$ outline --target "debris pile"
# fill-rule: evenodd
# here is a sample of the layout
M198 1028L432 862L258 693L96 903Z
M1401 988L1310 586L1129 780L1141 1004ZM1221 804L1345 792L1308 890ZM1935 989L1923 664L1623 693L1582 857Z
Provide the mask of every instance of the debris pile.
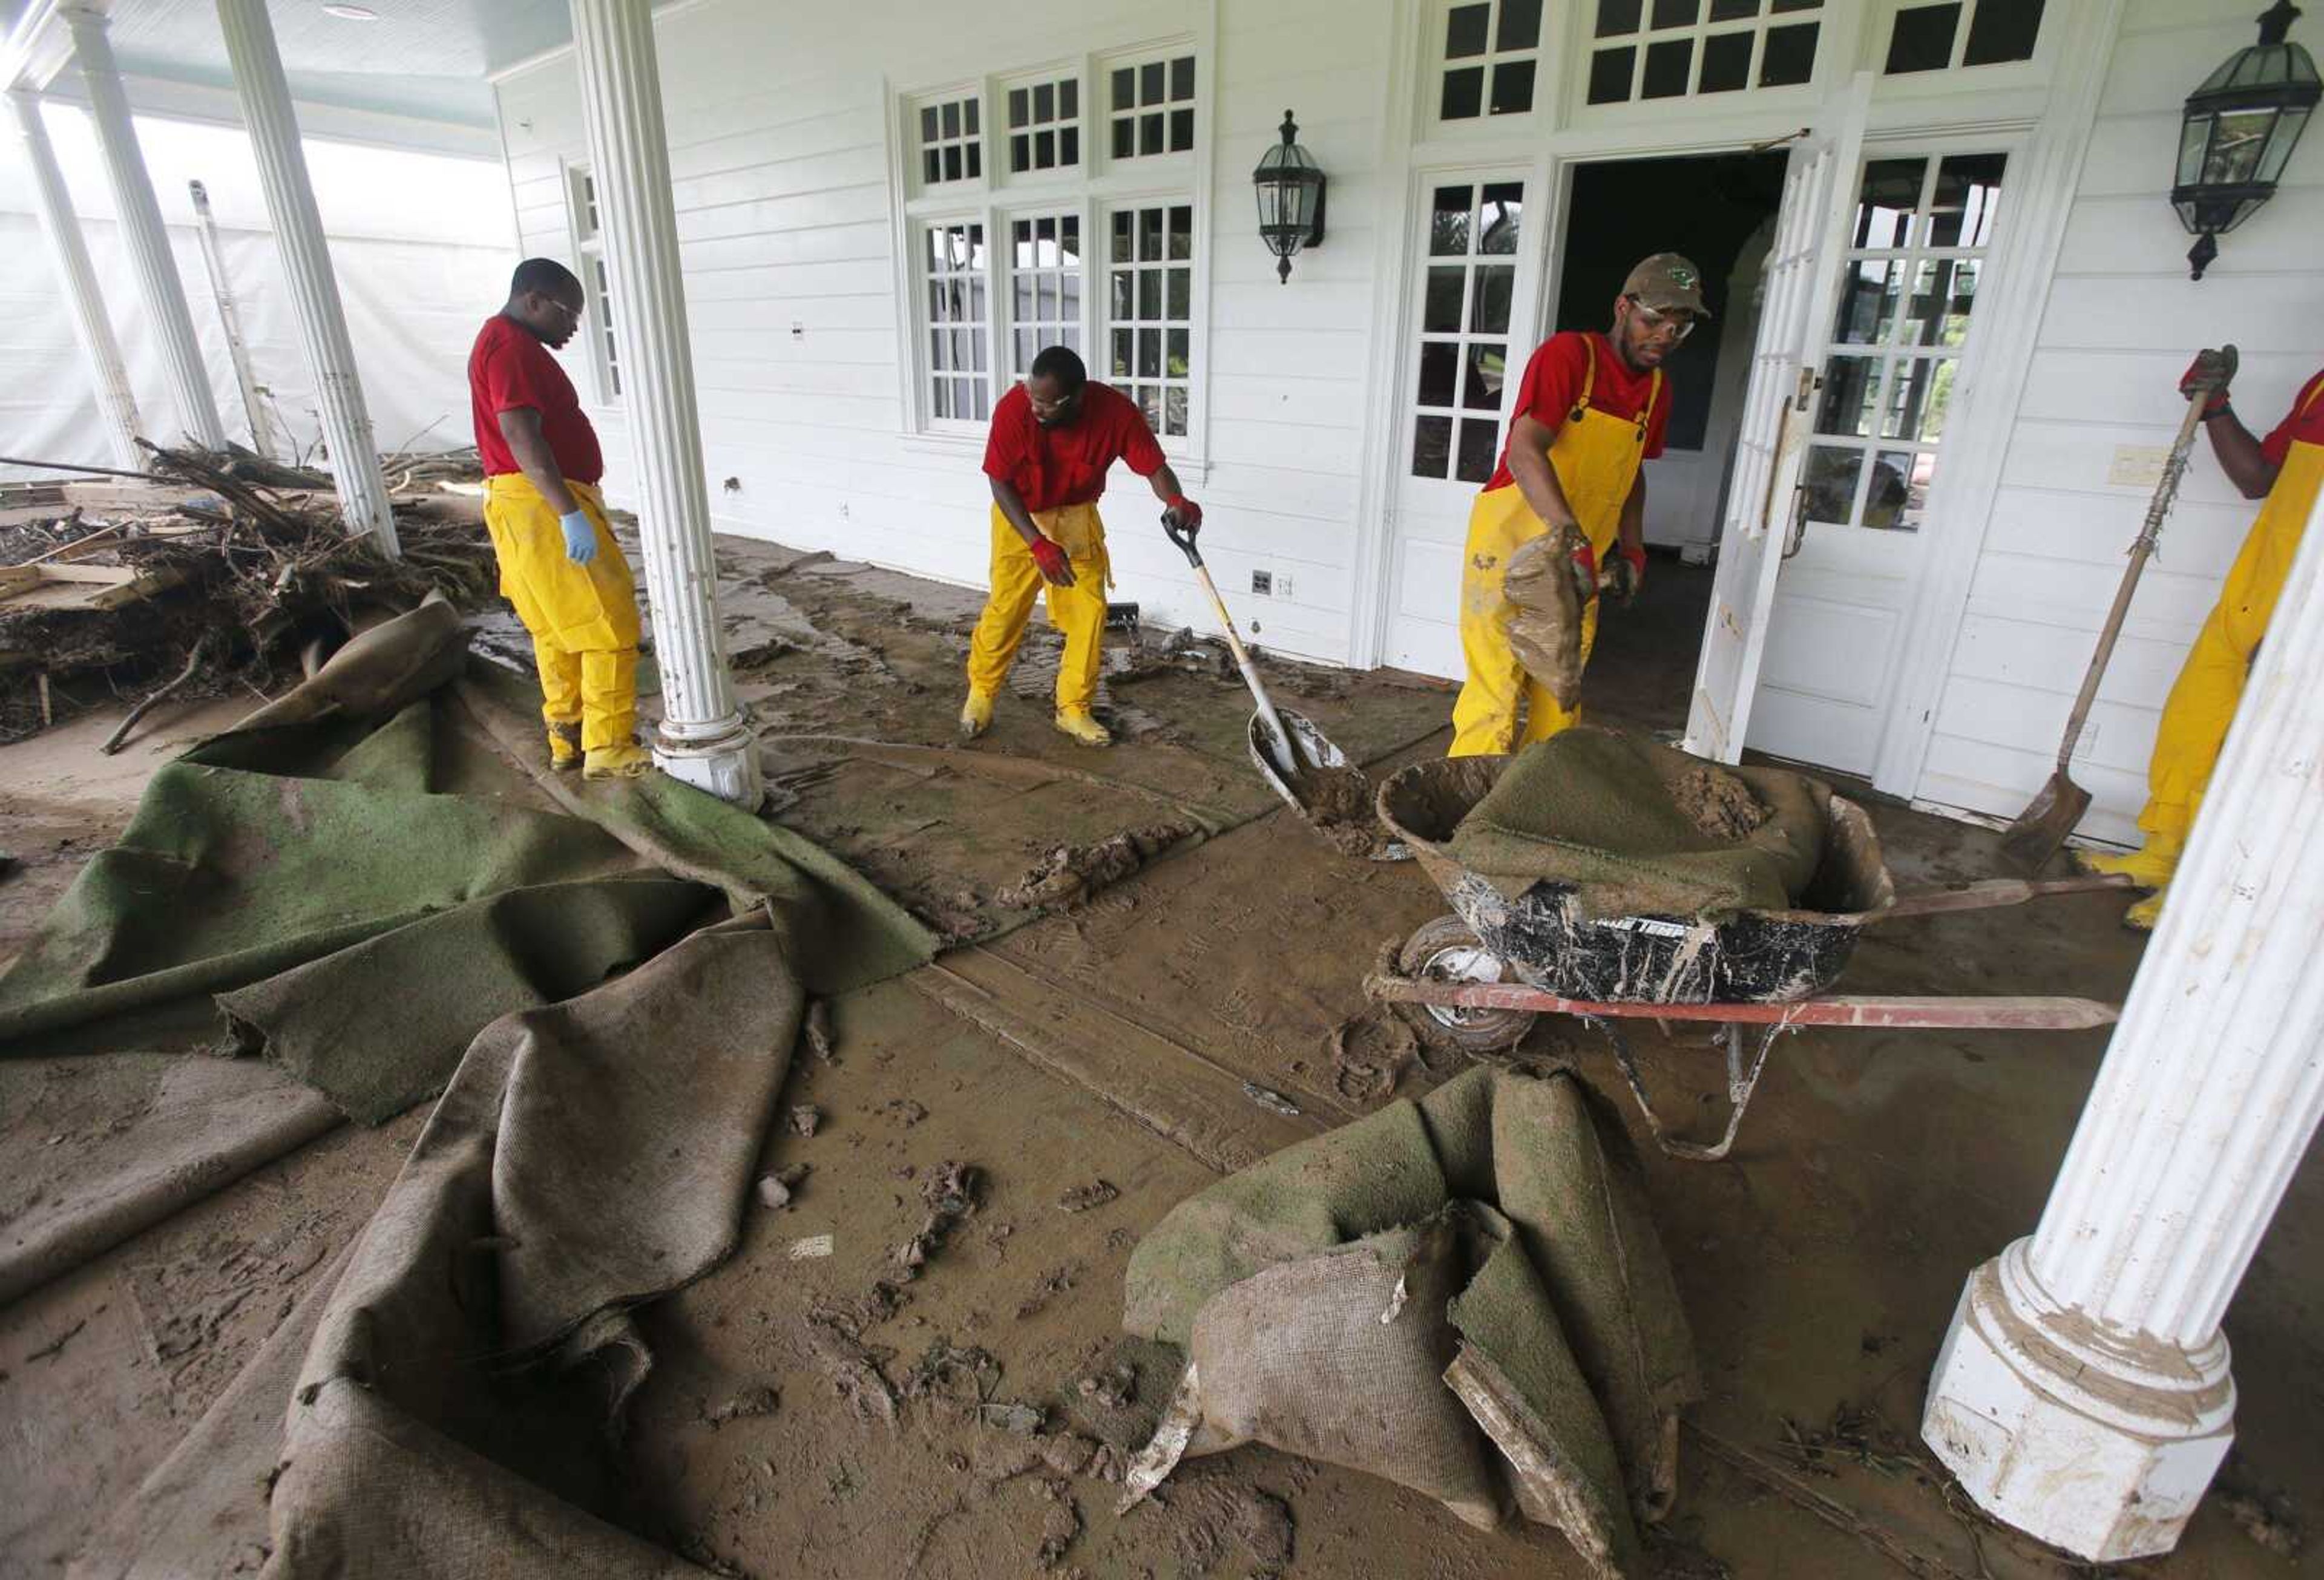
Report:
M24 738L96 702L138 692L190 699L252 685L264 692L296 679L353 630L359 607L409 608L435 590L464 606L489 599L495 584L491 545L467 510L404 498L396 502L401 557L390 561L366 538L347 533L325 477L245 455L155 448L146 486L103 487L97 501L69 502L80 484L58 491L58 514L0 528L0 742ZM391 475L420 482L459 474L461 461L415 457Z
M996 904L1008 908L1069 907L1131 876L1147 862L1197 831L1187 825L1172 823L1126 831L1088 846L1056 846L1016 883L994 895Z

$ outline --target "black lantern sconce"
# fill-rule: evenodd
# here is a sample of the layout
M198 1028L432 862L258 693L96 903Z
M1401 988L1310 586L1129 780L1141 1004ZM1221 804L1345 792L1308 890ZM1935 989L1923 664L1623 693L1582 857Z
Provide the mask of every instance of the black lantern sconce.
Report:
M1324 234L1325 176L1306 150L1296 142L1297 126L1287 109L1281 128L1281 143L1265 153L1253 173L1260 234L1268 250L1277 258L1278 282L1287 282L1292 257L1303 248L1320 245Z
M2215 235L2232 230L2268 200L2323 90L2314 60L2304 47L2285 41L2290 24L2302 14L2287 0L2280 0L2259 18L2260 42L2238 51L2212 73L2185 102L2175 184L2170 198L2188 232L2199 237L2188 258L2198 280L2218 252Z

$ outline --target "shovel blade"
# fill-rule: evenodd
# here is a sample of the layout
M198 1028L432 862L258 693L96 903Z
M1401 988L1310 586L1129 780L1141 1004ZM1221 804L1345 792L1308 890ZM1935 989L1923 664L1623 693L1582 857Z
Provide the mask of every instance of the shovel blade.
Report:
M2034 873L2046 866L2073 831L2090 804L2091 794L2075 784L2061 768L2052 774L2047 784L2004 835L2001 848L2005 858L2022 870Z

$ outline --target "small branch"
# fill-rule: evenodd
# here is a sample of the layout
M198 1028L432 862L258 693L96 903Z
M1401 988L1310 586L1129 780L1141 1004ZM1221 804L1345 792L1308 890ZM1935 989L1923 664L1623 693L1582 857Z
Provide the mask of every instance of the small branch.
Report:
M163 483L172 482L176 480L147 473L5 456L0 456L0 464L66 472L92 475L115 477Z
M198 643L190 655L183 670L174 678L135 705L101 746L99 750L106 755L115 755L121 749L134 726L154 706L179 690L191 679L199 666L203 653L203 644Z

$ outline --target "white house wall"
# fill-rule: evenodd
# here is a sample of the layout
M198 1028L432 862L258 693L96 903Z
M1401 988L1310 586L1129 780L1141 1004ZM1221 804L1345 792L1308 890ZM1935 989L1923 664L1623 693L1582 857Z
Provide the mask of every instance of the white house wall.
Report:
M2111 62L1967 607L1945 678L1917 794L1938 804L2013 817L2052 771L2059 738L2151 491L2107 482L2118 446L2167 447L2182 412L2175 381L2199 347L2232 340L2243 354L2234 403L2246 425L2264 435L2324 360L2324 281L2315 242L2324 232L2324 149L2312 129L2273 203L2220 243L2221 254L2200 282L2188 279L2185 236L2163 197L2172 170L2183 99L2211 68L2255 38L2250 0L2130 0ZM2130 842L2145 794L2145 767L2162 703L2257 508L2235 492L2200 437L2157 560L2147 568L2072 771L2096 798L2083 832ZM2313 50L2324 47L2311 22L2294 31Z
M1259 621L1261 645L1331 661L1349 659L1358 497L1363 482L1365 400L1372 348L1375 230L1392 6L1388 0L1228 0L1156 5L1038 3L965 14L936 0L882 0L819 10L708 0L668 14L656 28L715 526L965 583L986 574L988 498L977 443L907 436L886 124L890 95L1174 37L1194 39L1211 127L1209 248L1196 257L1198 317L1207 271L1207 422L1196 422L1206 467L1182 468L1182 482L1206 506L1205 553L1241 620ZM521 241L526 252L571 257L564 165L587 158L570 57L557 57L500 81L501 109ZM1283 287L1256 234L1249 174L1289 106L1331 179L1329 237ZM1118 598L1140 602L1148 619L1208 625L1188 569L1154 525L1158 509L1138 479L1118 469L1105 496ZM596 408L620 500L629 439L617 409ZM1290 575L1296 598L1236 595L1259 566Z

